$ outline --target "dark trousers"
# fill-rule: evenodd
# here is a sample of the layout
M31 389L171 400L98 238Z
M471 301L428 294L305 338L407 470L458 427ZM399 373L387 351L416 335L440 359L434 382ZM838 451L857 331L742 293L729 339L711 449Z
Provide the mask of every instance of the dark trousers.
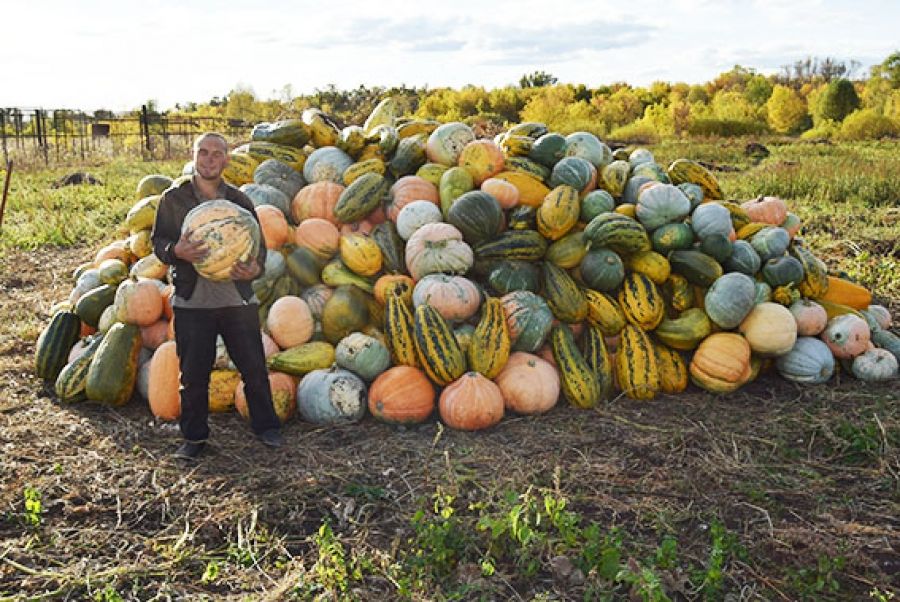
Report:
M243 381L251 420L251 428L257 434L280 427L280 422L274 411L261 337L257 306L253 304L215 309L174 308L174 330L181 371L181 408L180 429L187 441L204 441L209 437L208 416L208 392L211 372L215 361L217 335L222 334L229 355L240 373Z

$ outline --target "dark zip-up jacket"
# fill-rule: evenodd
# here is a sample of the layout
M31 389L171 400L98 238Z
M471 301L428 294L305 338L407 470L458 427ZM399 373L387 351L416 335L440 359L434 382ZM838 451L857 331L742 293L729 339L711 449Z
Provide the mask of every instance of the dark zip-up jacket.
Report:
M192 180L188 179L179 186L167 190L162 194L151 235L155 255L163 262L173 267L172 277L176 295L184 299L189 299L193 293L197 281L198 275L192 263L178 259L174 253L174 248L181 236L181 227L188 212L203 201L197 198ZM223 182L220 191L224 190L224 198L249 211L258 222L252 201L242 192L234 186ZM235 281L235 285L243 300L248 301L254 296L250 281ZM262 276L265 265L266 252L265 241L261 239L257 260L261 270L257 278Z

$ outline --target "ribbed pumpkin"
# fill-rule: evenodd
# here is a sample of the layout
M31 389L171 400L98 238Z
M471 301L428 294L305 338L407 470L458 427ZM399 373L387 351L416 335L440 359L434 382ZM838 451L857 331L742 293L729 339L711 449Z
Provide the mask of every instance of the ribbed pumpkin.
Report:
M797 338L794 346L789 352L777 358L775 365L780 375L787 380L803 384L820 384L828 381L834 372L835 364L834 357L827 345L818 338L807 336L802 336Z
M251 213L232 202L224 200L214 200L205 202L190 210L183 220L182 233L190 232L190 240L203 242L209 250L202 260L194 262L194 267L200 275L215 281L229 280L231 269L235 263L246 261L256 256L259 248L261 236L258 223Z
M789 309L779 304L770 302L764 302L754 306L747 316L740 324L739 329L746 339L754 353L766 357L777 356L785 354L794 346L797 336L797 324Z
M787 206L784 200L780 198L771 196L760 196L755 199L742 203L741 207L747 214L753 222L764 223L777 226L781 225L785 220L787 216Z
M432 305L447 321L460 321L468 319L476 313L481 303L481 294L477 286L470 280L461 276L452 276L444 274L431 274L424 277L416 283L412 295L412 302L415 307L425 304Z
M890 351L878 348L874 348L866 351L854 358L851 369L854 376L859 379L868 382L881 382L891 380L896 378L898 374L898 361Z
M334 213L334 209L345 187L340 184L329 181L323 181L311 184L301 189L293 199L291 205L291 215L295 223L299 224L310 218L319 218L324 219L337 226L341 224Z
M533 354L522 352L515 352L510 355L506 364L495 380L503 395L506 409L522 414L531 415L542 414L553 408L557 403L560 393L559 374L552 364Z
M511 346L510 337L502 300L496 297L491 297L486 300L482 306L482 315L474 331L467 354L469 369L478 372L491 379L497 376L505 365L510 353Z
M368 405L370 413L377 419L388 423L401 424L419 423L427 420L434 410L436 393L432 384L421 370L410 366L395 366L380 374L371 385L368 392Z
M314 328L314 322L311 310L306 302L299 297L287 295L277 299L270 308L266 321L266 326L270 335L281 349L285 349L306 343L312 336Z
M274 371L268 374L268 380L275 412L282 424L286 423L296 412L297 406L296 402L297 384L296 378L288 374ZM244 382L240 380L235 391L235 408L242 417L249 420L250 416Z
M736 333L715 333L704 339L694 353L690 366L691 380L699 387L715 393L731 393L748 381L752 374L751 361L751 347L745 338Z
M504 416L504 397L499 387L493 382L477 372L467 372L446 387L441 393L439 401L439 411L442 421L450 427L458 430L475 431L489 428L499 423Z
M671 185L661 185L647 189L639 195L636 207L636 217L649 232L665 224L680 221L690 213L691 207L690 202L680 189Z
M150 362L149 372L148 401L150 409L153 415L162 420L170 421L178 419L181 413L180 396L180 366L175 341L167 341L156 349Z
M397 219L396 225L398 233L403 240L408 240L417 229L428 223L435 223L443 221L443 217L440 208L429 201L424 200L420 201L415 201L405 206L400 212Z
M406 243L406 264L410 274L414 279L419 280L429 274L438 272L451 273L464 273L472 266L474 259L472 249L463 239L462 233L452 225L443 223L434 223L425 225L418 229Z
M294 242L298 245L309 249L322 261L330 259L338 250L341 236L337 227L331 222L323 218L308 218L294 228Z
M334 425L358 422L364 415L367 404L367 391L364 383L358 376L346 370L334 367L329 369L314 370L302 378L297 390L297 403L300 416L307 422L322 425Z
M289 201L293 199L299 191L306 183L301 174L292 167L286 163L277 159L267 159L258 165L255 170L253 176L255 183L268 185L278 189L286 196Z
M160 319L163 310L161 293L158 285L153 280L139 280L135 278L126 280L119 284L116 291L114 303L117 321L144 326L149 326Z
M469 126L460 122L451 122L440 125L430 134L426 144L426 154L429 161L448 166L455 166L463 149L470 143L475 140L475 134Z
M341 183L343 173L353 162L352 158L339 148L332 146L323 146L313 151L309 156L303 166L303 175L306 181L311 184L325 182Z

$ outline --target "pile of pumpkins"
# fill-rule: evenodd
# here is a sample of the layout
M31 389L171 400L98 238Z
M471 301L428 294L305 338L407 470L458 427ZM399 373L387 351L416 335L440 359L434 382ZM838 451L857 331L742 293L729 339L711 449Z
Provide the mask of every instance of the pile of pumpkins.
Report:
M376 108L363 126L337 127L322 111L309 109L299 118L257 125L248 143L233 150L224 177L253 200L257 220L228 202L234 214L222 219L223 203L209 202L198 208L215 251L218 274L263 242L268 250L264 274L254 282L276 413L286 422L297 410L304 420L322 424L358 421L367 412L388 423L422 422L435 412L449 427L476 431L498 423L506 411L540 415L561 399L587 409L621 394L641 401L684 391L690 383L714 393L729 394L769 370L797 383L825 383L838 369L868 382L897 377L900 340L891 330L891 314L862 286L829 272L797 235L801 224L782 199L764 196L741 203L726 200L713 173L697 162L682 158L663 168L647 149L613 150L589 132L559 135L539 123L516 124L493 139L478 139L469 125L400 118L389 98ZM162 191L191 177L191 164L178 179L152 174L138 184L135 204L124 219L125 237L106 246L76 271L71 296L59 305L36 346L36 374L54 383L57 398L67 403L88 399L115 405L125 404L136 390L157 417L169 420L179 417L179 375L166 266L153 255L149 235ZM210 411L248 411L240 377L221 344L210 384Z

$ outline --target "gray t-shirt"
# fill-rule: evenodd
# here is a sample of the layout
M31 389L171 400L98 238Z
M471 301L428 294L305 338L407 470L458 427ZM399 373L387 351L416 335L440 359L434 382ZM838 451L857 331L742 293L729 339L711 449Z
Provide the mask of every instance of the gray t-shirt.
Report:
M222 281L212 281L198 274L196 285L189 299L184 299L175 294L172 303L173 307L192 309L212 309L239 306L247 304L259 304L255 294L246 304L232 280ZM203 196L192 178L195 197L201 202L214 199L207 199ZM224 184L220 186L218 198L225 198Z

